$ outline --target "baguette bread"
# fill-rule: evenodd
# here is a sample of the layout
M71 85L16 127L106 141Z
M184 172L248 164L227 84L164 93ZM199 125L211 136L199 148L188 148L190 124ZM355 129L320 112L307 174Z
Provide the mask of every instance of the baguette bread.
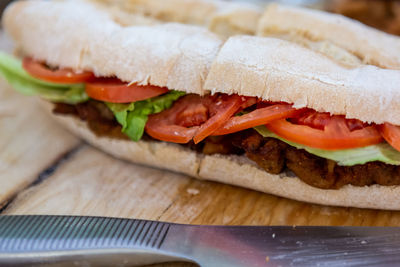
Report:
M217 92L259 97L265 100L292 102L297 107L308 107L321 111L344 115L367 122L400 124L400 91L396 89L400 81L400 72L396 66L396 57L390 62L387 56L394 51L388 48L384 53L370 53L373 46L378 51L398 42L399 38L382 34L360 25L351 29L357 31L360 26L368 37L389 40L366 45L368 49L357 50L359 55L349 48L353 39L344 39L337 43L328 36L322 35L318 41L331 43L331 49L325 50L306 41L282 37L280 30L271 34L271 28L265 32L265 15L259 24L259 34L276 35L282 39L257 36L234 36L225 41L224 37L210 32L203 27L173 23L166 23L138 20L136 25L127 27L118 22L118 13L108 11L102 7L85 2L66 1L62 2L23 1L12 4L3 15L3 25L24 54L46 62L51 65L92 71L98 76L115 76L124 81L143 85L150 84L202 95ZM216 155L210 156L201 155L176 144L141 141L137 142L117 140L95 136L82 121L67 116L56 116L66 127L92 144L117 157L137 163L184 173L193 177L227 183L298 200L321 204L367 208L400 209L399 186L382 186L356 187L347 185L338 190L324 190L309 186L295 177L286 174L272 175L259 168L245 157ZM313 19L324 21L319 13ZM345 20L344 24L354 24L355 22ZM378 66L365 65L371 62ZM295 23L292 29L297 32Z

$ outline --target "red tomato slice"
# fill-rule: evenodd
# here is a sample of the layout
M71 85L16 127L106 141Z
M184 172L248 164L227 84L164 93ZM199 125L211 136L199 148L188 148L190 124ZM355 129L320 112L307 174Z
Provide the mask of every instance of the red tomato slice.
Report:
M323 130L305 125L301 125L290 122L284 119L274 121L266 125L268 129L280 136L290 141L316 148L331 150L345 149L362 147L379 143L383 140L375 126L368 126L351 131L346 123L346 119L342 116L332 116L327 120L325 120Z
M213 133L217 129L239 109L245 100L236 95L231 96L219 94L218 95L202 97L198 95L187 95L177 100L171 108L160 113L149 116L145 129L148 134L154 138L164 141L179 143L188 143L192 138L196 144Z
M296 123L297 124L305 125L322 130L324 129L324 127L328 124L331 119L332 116L328 113L324 112L316 112L315 110L307 109L301 116L293 118L291 121ZM355 119L345 119L345 122L351 132L352 131L357 129L361 129L369 125L359 120ZM343 116L338 116L343 118L345 117Z
M150 115L146 124L145 129L147 134L156 139L169 142L180 143L188 143L193 137L198 129L200 124L204 123L208 118L208 109L204 104L204 99L200 96L191 94L180 98L174 103L172 107L159 113Z
M379 126L379 128L380 132L385 140L394 148L399 151L400 151L400 126L396 126L389 123L383 123L385 124Z
M34 60L27 57L23 59L22 66L29 74L36 78L46 81L56 83L81 83L86 82L91 80L96 76L91 72L85 71L77 73L70 69L59 69L53 70L49 68L43 63Z
M200 126L193 139L196 144L203 140L215 132L219 128L231 117L239 110L243 103L247 99L243 99L237 95L228 96L230 95L218 95L212 102L210 106L210 111L212 114L210 118L206 122Z
M168 142L179 143L183 144L187 143L192 139L198 128L197 126L191 128L181 127L183 126L172 125L160 124L161 120L153 119L153 115L150 115L149 119L146 125L146 133L155 139Z
M230 118L223 126L213 133L213 135L223 135L236 132L247 129L257 126L266 124L278 119L283 119L293 117L299 115L304 110L297 110L288 104L277 104L266 107L257 109L247 114Z
M168 89L164 87L153 86L151 85L141 86L134 84L128 86L128 84L123 82L118 79L112 78L105 78L103 79L98 79L93 82L86 83L85 89L88 96L94 99L114 103L128 103L143 100L157 96L168 92Z

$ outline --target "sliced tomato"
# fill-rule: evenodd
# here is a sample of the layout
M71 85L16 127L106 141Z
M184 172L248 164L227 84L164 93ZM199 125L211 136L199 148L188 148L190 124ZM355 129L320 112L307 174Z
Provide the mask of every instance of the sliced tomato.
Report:
M400 126L396 126L389 123L383 123L385 124L379 126L379 129L384 139L393 147L397 150L400 151Z
M323 130L326 125L330 122L332 116L328 113L324 112L316 112L315 110L307 109L301 116L293 118L291 121L296 123L297 124L305 125L322 130ZM345 119L345 122L351 132L352 131L357 129L361 129L367 126L367 124L362 122L362 121L355 119ZM344 118L344 116L338 116L336 117L340 117Z
M22 64L24 69L31 75L36 78L46 81L56 83L81 83L86 82L91 80L95 77L93 73L88 71L76 72L70 69L65 68L52 70L43 63L36 61L28 57L25 57Z
M247 114L240 116L232 117L220 128L213 133L213 135L223 135L251 128L257 126L266 124L278 119L282 119L294 117L300 114L304 110L298 110L292 107L292 105L286 104L277 104L266 107L257 109Z
M293 122L297 124L310 126L310 127L322 130L324 130L325 127L329 122L332 116L328 113L320 113L313 110L308 110L305 112L300 116L291 119L291 122Z
M230 95L217 95L212 101L209 108L210 110L210 117L205 123L200 126L193 139L196 144L203 140L212 134L219 128L241 108L242 104L247 99L243 99L237 95L228 96Z
M146 133L155 139L168 142L179 143L183 144L187 143L192 139L198 128L198 126L192 127L193 128L188 128L171 124L170 125L162 124L156 124L161 122L156 119L152 119L153 115L151 115L146 125Z
M201 124L208 120L208 109L204 103L204 99L198 95L189 94L177 100L170 109L165 110L159 113L150 115L146 124L145 129L146 133L156 139L169 142L180 143L188 143L193 137Z
M114 103L126 103L138 101L143 100L157 96L168 92L168 89L164 87L153 86L151 85L141 86L134 84L130 85L115 78L104 78L102 79L98 79L92 82L86 83L85 89L88 96L94 99Z
M219 94L218 95L201 97L202 96L190 94L183 97L177 100L171 108L160 113L149 116L145 129L148 134L154 138L164 141L179 143L188 143L192 138L196 144L211 134L228 120L241 106L247 100L235 95L232 96Z
M312 126L297 124L284 119L274 121L266 125L268 129L275 133L281 137L293 142L316 148L331 150L345 149L361 147L376 144L381 142L382 138L377 129L373 126L364 126L360 129L350 130L345 118L342 116L333 116L327 117L321 114L322 118L315 117L317 118L311 124ZM319 129L321 122L317 128L312 127L316 121L323 121L323 125L322 129Z

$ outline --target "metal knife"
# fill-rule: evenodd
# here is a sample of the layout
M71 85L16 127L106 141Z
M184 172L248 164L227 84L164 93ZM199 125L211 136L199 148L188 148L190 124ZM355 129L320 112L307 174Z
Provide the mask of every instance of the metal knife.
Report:
M131 219L76 216L18 215L16 216L0 216L0 265L61 265L108 266L112 265L127 266L141 265L173 261L185 261L197 263L202 266L369 266L397 265L400 261L400 228L392 227L300 227L278 226L206 226L186 225Z

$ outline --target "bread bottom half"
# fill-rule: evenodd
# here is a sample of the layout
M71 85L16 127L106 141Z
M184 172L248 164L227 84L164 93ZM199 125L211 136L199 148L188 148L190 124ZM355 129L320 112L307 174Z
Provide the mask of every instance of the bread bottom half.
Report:
M198 179L209 180L242 187L295 200L325 205L351 207L396 210L400 210L400 186L386 186L376 185L360 187L346 185L339 189L321 189L307 185L295 176L285 172L278 175L271 174L260 168L245 156L205 155L198 153L180 145L158 141L141 141L137 142L96 136L87 126L86 122L72 116L51 114L55 119L73 133L94 146L118 158L139 164L182 173ZM52 105L46 104L46 109L51 113Z

